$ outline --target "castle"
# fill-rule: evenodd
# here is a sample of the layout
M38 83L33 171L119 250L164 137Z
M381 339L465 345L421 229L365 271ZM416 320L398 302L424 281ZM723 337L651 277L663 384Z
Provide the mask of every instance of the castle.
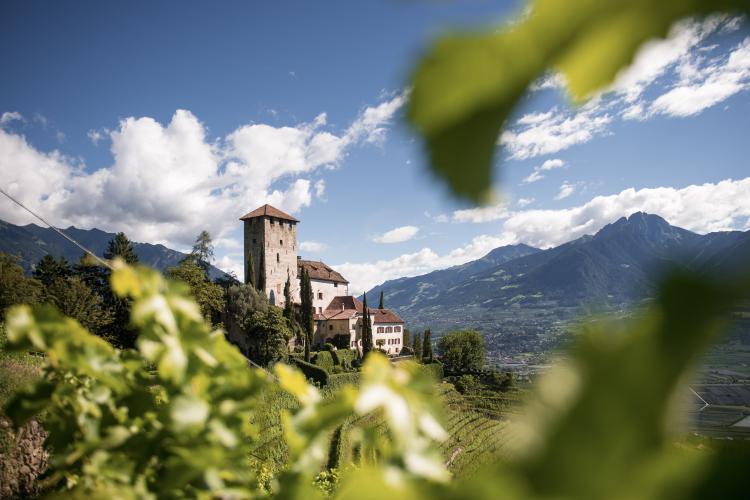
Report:
M322 262L302 259L297 253L297 239L296 230L299 220L270 205L266 204L248 213L239 219L244 222L244 247L245 283L251 282L250 273L255 272L252 281L258 284L262 268L265 274L264 292L271 304L283 307L285 300L283 291L286 281L290 280L292 301L300 303L300 279L303 269L309 274L313 292L313 302L315 326L313 345L319 347L328 341L338 346L362 350L363 303L349 293L348 282L341 274ZM370 314L373 345L392 355L399 354L403 346L404 321L393 311L368 307Z

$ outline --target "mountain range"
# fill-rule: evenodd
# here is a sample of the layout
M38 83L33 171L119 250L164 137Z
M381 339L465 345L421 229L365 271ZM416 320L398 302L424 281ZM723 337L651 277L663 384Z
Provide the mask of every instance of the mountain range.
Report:
M82 250L53 230L32 224L19 226L0 220L0 251L18 256L25 272L30 273L42 257L49 254L57 259L62 256L71 263L77 263L83 253ZM163 245L133 242L133 246L140 262L163 271L178 264L187 254L168 248ZM97 255L102 257L109 241L116 235L95 228L89 230L79 229L72 226L62 231ZM212 279L225 276L227 274L212 265L209 270L209 275Z
M437 333L454 328L477 328L488 338L509 338L511 331L524 349L546 346L545 334L558 333L565 321L587 310L615 310L624 309L652 296L661 275L668 268L679 267L714 274L731 272L750 263L750 232L730 231L701 235L672 225L657 215L638 212L611 223L593 235L587 235L554 248L542 250L523 245L499 247L480 259L465 264L419 276L388 281L367 292L375 298L383 291L387 307L396 310L409 325L415 328L432 327Z

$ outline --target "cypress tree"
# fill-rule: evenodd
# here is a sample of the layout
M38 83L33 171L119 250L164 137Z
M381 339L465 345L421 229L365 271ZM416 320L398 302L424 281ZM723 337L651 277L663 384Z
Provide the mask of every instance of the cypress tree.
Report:
M430 329L427 329L424 334L424 337L422 350L422 354L424 358L428 358L429 362L432 362L433 358L431 338L431 333Z
M367 298L365 292L363 300L363 325L362 330L363 350L363 359L373 348L373 344L372 331L370 322L370 318L369 309L367 305Z
M285 284L284 289L284 298L285 302L284 307L284 315L289 321L293 321L293 309L291 291L291 286L289 272L288 277Z
M380 292L379 309L384 309L384 292L382 291Z
M312 290L309 274L303 269L300 286L301 304L301 311L302 327L305 333L305 361L309 362L310 358L310 349L313 337L314 325L313 303Z
M260 269L258 281L257 285L257 289L265 294L266 282L265 259L265 252L261 250L260 265Z
M422 358L422 342L421 337L419 333L415 333L414 335L412 348L414 352L414 356L416 361L421 362Z
M256 283L256 272L254 260L252 251L248 252L248 257L245 268L245 283L248 284L257 290Z

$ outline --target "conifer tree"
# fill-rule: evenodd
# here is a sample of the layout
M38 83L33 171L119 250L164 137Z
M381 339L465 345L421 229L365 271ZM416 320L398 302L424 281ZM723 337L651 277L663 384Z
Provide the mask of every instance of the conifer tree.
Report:
M382 291L380 292L379 309L384 309L384 292Z
M431 333L430 329L425 330L422 351L422 357L429 359L427 360L432 363L433 357L431 338Z
M284 288L284 298L285 302L284 307L284 317L291 321L293 320L293 309L291 291L291 286L289 272Z
M422 359L422 341L421 336L418 332L414 334L412 349L413 348L415 360L421 363Z
M363 300L363 318L362 335L363 349L362 347L363 359L373 348L373 342L371 325L370 320L370 316L369 309L367 305L367 298L365 292Z
M207 230L203 230L197 237L190 255L204 271L208 275L211 260L213 260L214 254L214 249L211 237Z
M60 265L51 254L46 254L37 264L33 272L33 277L40 281L45 287L50 286L55 280L64 276L64 272Z
M248 254L248 258L245 267L245 283L257 289L256 284L256 270L252 250Z
M260 260L259 279L258 277L257 289L265 294L266 282L265 258L265 252L261 250Z
M312 288L309 275L305 269L303 269L300 287L301 311L302 327L305 333L305 361L309 362L310 358L310 349L312 341L314 328L313 303Z
M128 264L134 264L139 261L138 257L131 242L123 232L118 232L112 240L109 241L107 248L103 255L107 260L112 259L115 257L120 257Z

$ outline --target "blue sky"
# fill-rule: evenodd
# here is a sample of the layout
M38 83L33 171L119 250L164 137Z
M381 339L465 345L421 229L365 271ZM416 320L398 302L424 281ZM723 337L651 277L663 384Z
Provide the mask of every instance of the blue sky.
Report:
M727 16L681 23L667 40L651 43L604 94L578 110L567 106L563 81L549 74L529 93L503 137L496 173L498 204L477 209L455 200L426 171L420 142L402 122L409 72L431 40L447 30L478 26L491 27L521 7L515 2L276 2L4 2L1 8L0 57L5 70L0 85L0 185L59 225L125 231L131 238L186 249L201 229L208 229L216 240L217 265L243 275L239 216L267 201L300 217L299 238L305 257L318 258L340 269L358 292L389 278L422 273L477 258L498 245L523 242L546 248L594 231L621 216L641 209L660 214L671 222L699 232L750 228L750 180L747 166L750 117L750 31L745 21ZM0 219L22 224L33 221L13 206L0 200Z

